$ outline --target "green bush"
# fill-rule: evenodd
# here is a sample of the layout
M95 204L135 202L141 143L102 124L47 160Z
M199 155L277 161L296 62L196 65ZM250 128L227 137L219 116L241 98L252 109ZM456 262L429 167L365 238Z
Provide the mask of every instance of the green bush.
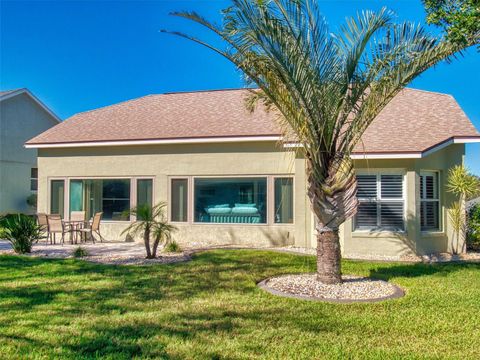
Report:
M32 244L40 239L42 235L41 228L32 217L22 214L10 214L0 218L0 237L10 242L14 251L19 254L29 253L31 252Z
M30 207L35 208L37 207L37 195L36 193L32 193L27 197L26 202Z
M175 240L172 240L168 242L164 249L165 252L171 252L175 253L177 252L181 252L182 250L180 246Z
M476 204L470 208L468 212L467 226L467 249L472 250L480 251L480 204Z
M78 246L72 253L73 257L78 258L89 256L89 255L88 251L80 246Z

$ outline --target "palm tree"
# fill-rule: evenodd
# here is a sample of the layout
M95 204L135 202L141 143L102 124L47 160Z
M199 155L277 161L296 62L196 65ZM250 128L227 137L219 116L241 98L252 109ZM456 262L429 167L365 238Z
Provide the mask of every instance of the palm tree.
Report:
M232 6L223 10L223 25L216 25L194 12L178 12L173 15L194 21L212 31L222 40L225 47L221 48L180 32L163 31L192 40L209 48L233 62L244 73L247 85L256 85L258 90L251 89L248 105L251 109L260 101L276 114L286 136L293 134L301 148L307 164L308 194L316 221L317 239L317 280L327 283L341 283L339 226L356 213L357 206L355 173L350 154L366 129L380 112L398 92L417 76L432 66L461 50L459 46L430 35L420 26L407 22L397 24L393 22L393 13L384 8L378 12L366 11L346 20L336 33L330 32L315 0L232 0Z
M172 232L177 228L167 222L165 214L166 203L161 202L152 207L148 204L142 204L130 210L129 214L136 216L137 220L125 229L122 234L128 233L134 235L142 234L147 254L146 258L151 259L156 258L157 249L159 244L170 241ZM153 238L153 246L151 247L150 242Z

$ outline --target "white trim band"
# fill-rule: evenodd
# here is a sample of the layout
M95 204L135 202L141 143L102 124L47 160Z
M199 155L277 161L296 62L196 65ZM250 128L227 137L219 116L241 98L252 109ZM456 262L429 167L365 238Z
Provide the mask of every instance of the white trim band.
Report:
M147 145L180 144L191 144L214 143L250 142L265 141L278 141L283 138L280 136L247 136L243 137L221 137L199 138L167 139L143 140L112 141L87 142L69 143L58 143L36 144L24 144L25 148L68 148L83 147L116 146Z
M145 145L191 144L220 143L278 141L282 140L281 136L242 136L238 137L220 137L198 138L155 139L151 140L139 140L84 142L60 143L32 144L24 144L25 148L66 148L89 147L122 146ZM355 160L370 159L419 159L427 156L452 144L480 143L480 136L476 137L463 137L457 138L453 137L445 141L438 144L427 150L422 152L400 153L390 153L388 152L382 153L351 154L351 158ZM303 146L298 143L285 143L283 148L295 148Z

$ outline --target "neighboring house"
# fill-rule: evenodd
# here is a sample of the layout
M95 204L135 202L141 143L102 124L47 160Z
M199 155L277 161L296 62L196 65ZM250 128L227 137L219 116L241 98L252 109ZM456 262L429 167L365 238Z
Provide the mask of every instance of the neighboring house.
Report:
M26 88L7 91L0 91L0 214L17 212L34 213L35 208L27 204L27 198L32 194L37 192L37 149L25 149L24 143L31 138L58 124L60 119Z
M39 210L68 217L71 210L85 210L90 218L96 210L104 213L102 231L108 239L119 239L121 232L133 218L124 216L124 211L138 204L168 202L168 219L180 229L174 237L182 243L277 245L316 246L313 219L306 190L305 160L295 152L295 144L282 142L281 132L272 113L268 113L261 107L252 113L245 109L246 90L220 90L152 95L78 114L27 142L27 147L39 149ZM464 161L464 143L480 141L480 135L453 98L448 95L410 89L406 89L395 97L370 126L353 155L358 175L360 205L357 216L342 226L341 241L344 254L371 254L394 255L448 251L452 249L452 228L446 212L454 199L445 189L447 169Z

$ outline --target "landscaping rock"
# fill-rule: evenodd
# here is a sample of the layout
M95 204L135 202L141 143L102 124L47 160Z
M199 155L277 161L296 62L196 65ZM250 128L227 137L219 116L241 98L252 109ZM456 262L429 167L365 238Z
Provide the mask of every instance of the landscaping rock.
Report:
M276 295L298 298L298 299L315 300L338 302L370 302L384 300L391 298L397 298L403 296L403 291L396 286L385 281L366 278L348 275L343 276L343 283L339 284L325 284L317 280L316 274L294 274L275 277L265 280L258 285L268 291Z

